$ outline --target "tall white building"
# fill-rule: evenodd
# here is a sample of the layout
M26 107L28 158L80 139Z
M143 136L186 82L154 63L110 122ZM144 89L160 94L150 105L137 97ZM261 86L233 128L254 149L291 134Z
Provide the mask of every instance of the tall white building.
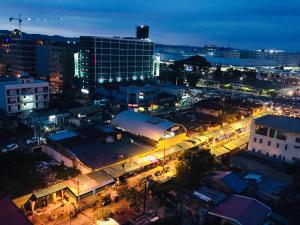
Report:
M292 163L296 160L300 160L300 119L286 116L281 116L267 115L254 120L251 126L250 138L248 146L248 151L251 151L269 157L287 162Z
M31 77L27 76L22 76L19 78L0 78L0 109L4 111L6 114L11 116L19 114L23 112L31 112L34 110L38 110L43 109L48 107L49 97L49 86L48 82L43 81L39 80L35 80Z

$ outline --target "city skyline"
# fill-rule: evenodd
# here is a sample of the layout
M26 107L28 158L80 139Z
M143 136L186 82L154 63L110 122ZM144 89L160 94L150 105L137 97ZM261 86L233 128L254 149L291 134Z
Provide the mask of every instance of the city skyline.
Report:
M297 37L299 33L297 28L300 21L300 3L294 0L289 0L284 3L267 0L263 1L239 1L233 0L222 2L216 0L210 1L205 0L200 2L195 0L183 1L165 1L158 3L154 0L146 2L141 6L138 1L125 2L117 0L110 1L105 3L94 1L87 3L83 1L66 1L62 5L60 1L42 2L34 0L21 1L9 0L4 0L1 7L6 10L0 16L0 28L11 30L18 27L16 22L10 23L7 19L12 16L16 17L18 13L22 13L23 20L22 31L29 33L38 33L52 35L60 35L70 37L76 37L83 35L116 36L134 36L134 27L139 24L146 24L150 26L150 37L152 41L163 44L188 45L200 46L207 44L214 44L220 46L228 46L241 49L251 49L272 48L290 51L300 51L300 44Z

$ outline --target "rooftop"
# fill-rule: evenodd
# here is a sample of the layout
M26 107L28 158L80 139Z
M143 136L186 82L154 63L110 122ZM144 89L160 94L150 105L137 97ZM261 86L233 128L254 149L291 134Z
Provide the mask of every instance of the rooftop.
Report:
M210 214L229 219L229 220L234 221L242 225L259 225L263 224L267 221L268 217L271 213L271 209L259 201L255 199L243 196L233 195L212 210Z
M121 140L110 143L103 143L99 141L88 142L75 146L69 148L70 151L75 154L77 158L86 165L92 169L96 169L114 163L123 159L129 158L139 154L143 153L152 149L153 147L145 144L137 140L134 139L132 143L130 137L123 134Z
M72 114L80 117L80 115L84 116L85 115L89 115L101 112L103 111L103 108L98 107L94 106L87 106L83 107L75 108L69 110L70 114L71 112Z
M34 196L38 199L49 195L49 194L54 193L60 190L66 189L68 187L63 183L64 182L60 183L50 186L46 188L36 190L33 192Z
M47 136L47 138L48 138L53 141L59 141L70 138L75 137L79 135L79 133L73 131L65 130L61 130L63 131L58 131L54 133Z
M244 191L248 186L246 182L242 180L239 176L232 172L217 171L219 172L214 172L215 176L214 174L213 179L221 180L226 186L234 192L239 194L240 193Z
M82 195L88 193L93 190L101 188L105 186L114 182L113 178L108 175L104 172L104 171L100 170L98 171L83 175L80 176L69 180L64 182L64 184L70 188L74 194L78 196L78 187L79 189L79 194Z
M255 124L270 127L276 129L283 130L295 133L300 133L300 119L286 116L267 115L254 120Z
M118 141L115 136L116 130L109 126L96 126L94 127L88 127L77 132L66 130L61 131L48 135L48 144L65 156L70 157L76 156L79 160L91 169L95 169L126 159L153 149L153 147L125 133L122 133L122 138ZM102 140L107 137L110 137L109 142ZM63 147L64 148L58 147L58 144Z
M175 125L179 126L179 125L164 119L157 117L153 117L149 115L141 113L136 113L132 111L124 111L116 115L112 120L112 125L119 128L126 130L133 134L143 136L151 139L157 141L161 140L160 139L166 131L170 128Z
M116 40L133 41L141 42L145 42L154 43L152 42L148 39L138 39L134 37L130 38L126 37L120 37L116 36L112 37L108 36L107 37L103 36L80 36L80 39L103 39Z

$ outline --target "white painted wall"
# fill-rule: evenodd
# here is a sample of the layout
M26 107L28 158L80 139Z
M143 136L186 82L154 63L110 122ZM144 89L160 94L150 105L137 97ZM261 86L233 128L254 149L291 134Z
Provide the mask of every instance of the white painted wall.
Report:
M80 170L82 174L84 174L92 172L92 169L89 168L82 163L78 158L74 157L74 159L72 159L63 155L59 152L49 146L45 145L42 146L42 151L52 158L53 159L60 163L62 163L63 162L65 166L70 168L74 168L74 167Z
M268 152L268 157L273 157L273 155L276 155L276 159L278 159L280 155L281 156L281 160L284 160L291 163L294 162L294 158L300 159L300 143L295 142L296 138L300 138L300 133L294 133L288 132L287 135L287 139L286 141L282 140L280 140L276 138L277 131L276 129L274 138L270 137L269 138L270 127L268 130L268 134L267 136L261 135L255 133L256 124L253 122L251 126L250 137L248 147L248 151L253 151L257 152L260 151L260 153L266 156ZM256 137L256 142L254 141L254 137ZM262 141L262 143L260 143L260 138ZM269 140L270 141L270 145L268 145ZM285 149L286 144L287 145L287 149ZM276 146L278 142L279 146Z

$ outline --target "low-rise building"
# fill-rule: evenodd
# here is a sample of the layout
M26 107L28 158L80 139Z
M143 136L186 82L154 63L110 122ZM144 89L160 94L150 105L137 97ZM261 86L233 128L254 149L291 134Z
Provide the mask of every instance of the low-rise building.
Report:
M49 83L41 80L35 80L31 77L27 76L23 76L19 78L0 78L0 107L6 114L10 116L20 114L26 112L31 112L37 110L44 109L48 107L49 97Z
M140 85L123 85L114 87L106 88L101 88L97 89L97 94L103 97L103 98L112 99L114 102L119 104L125 108L133 109L144 108L148 108L152 106L150 105L155 104L158 91L157 87L153 85L149 84L142 84Z
M290 163L292 163L300 159L300 119L284 116L267 115L257 119L252 122L250 136L248 147L248 151L254 152L264 156L265 157L270 157L274 159L279 160Z
M212 181L213 181L212 185L216 187L227 193L234 193L239 194L245 191L248 187L247 183L241 179L238 175L232 172L224 171L215 171L212 177Z
M261 202L255 199L244 196L237 195L233 195L225 200L225 201L213 209L209 212L210 218L209 216L209 221L216 225L220 224L241 225L257 225L266 224L272 212L270 208Z
M170 121L157 117L153 117L149 115L141 113L137 113L132 111L124 111L116 115L112 120L112 125L123 130L127 131L132 134L150 139L154 141L158 142L162 140L174 137L178 135L186 133L186 128L179 124L174 123Z
M199 101L199 102L195 104L195 106L196 112L212 116L217 117L218 117L223 113L224 109L224 107L219 99L207 99L205 100Z
M80 169L79 170L84 174L115 163L138 155L153 149L153 147L124 133L122 133L108 126L96 126L83 129L77 132L65 130L54 133L47 136L47 145L43 145L43 151L52 158L68 167ZM134 162L129 165L132 167Z

